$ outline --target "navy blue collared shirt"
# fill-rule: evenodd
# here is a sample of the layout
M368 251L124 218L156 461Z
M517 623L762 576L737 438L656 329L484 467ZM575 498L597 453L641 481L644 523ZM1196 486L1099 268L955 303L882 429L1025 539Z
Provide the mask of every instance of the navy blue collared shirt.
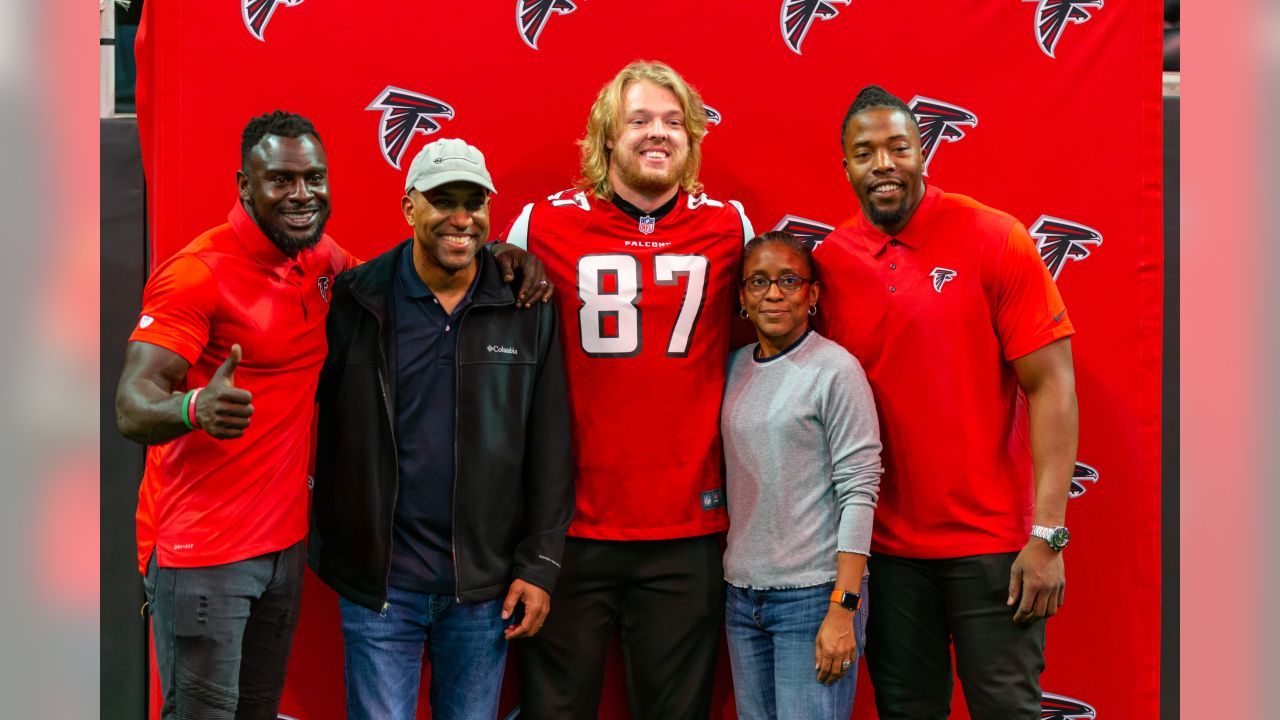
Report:
M455 474L455 360L457 324L465 309L471 304L476 281L449 315L415 271L411 241L404 249L394 285L396 392L395 419L399 474L399 491L395 507L390 585L422 593L456 594L452 538L452 508Z

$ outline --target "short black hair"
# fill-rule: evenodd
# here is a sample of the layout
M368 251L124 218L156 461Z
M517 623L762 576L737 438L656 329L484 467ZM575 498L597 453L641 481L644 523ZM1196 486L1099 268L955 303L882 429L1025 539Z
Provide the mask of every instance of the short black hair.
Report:
M817 282L816 269L812 253L812 243L802 240L792 233L784 231L770 231L752 238L744 245L742 254L740 267L745 268L746 262L757 249L766 244L781 244L795 250L804 260L807 266L807 273L811 282Z
M247 167L250 153L266 135L295 138L310 134L323 148L323 143L310 120L300 115L280 110L274 111L252 118L245 127L242 134L241 151L242 167Z
M919 134L919 126L914 115L907 104L899 98L877 85L867 85L858 92L849 108L842 124L840 141L843 149L848 126L854 117L861 112L874 109L886 109L902 111Z

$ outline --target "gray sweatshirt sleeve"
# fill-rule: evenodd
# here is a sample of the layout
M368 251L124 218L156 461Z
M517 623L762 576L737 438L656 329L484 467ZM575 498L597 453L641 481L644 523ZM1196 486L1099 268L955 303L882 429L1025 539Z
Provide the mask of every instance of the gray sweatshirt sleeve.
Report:
M863 369L855 358L847 355L847 363L836 363L828 385L824 412L824 423L832 461L832 477L839 514L837 551L869 555L874 513L882 470L880 459L881 448L876 406Z

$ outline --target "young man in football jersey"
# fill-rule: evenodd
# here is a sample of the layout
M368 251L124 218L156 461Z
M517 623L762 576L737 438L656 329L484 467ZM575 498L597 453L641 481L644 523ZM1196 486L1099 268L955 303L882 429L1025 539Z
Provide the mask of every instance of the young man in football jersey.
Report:
M585 184L526 206L505 237L539 257L563 295L560 305L574 436L576 513L570 528L554 605L542 633L520 646L522 710L530 718L596 718L606 652L615 629L621 634L633 718L706 718L708 713L724 599L719 533L727 529L718 420L741 247L754 233L739 203L715 200L703 193L697 177L707 117L698 93L662 63L636 62L626 67L598 93L580 146Z
M919 129L907 105L877 86L867 86L855 98L842 127L844 169L862 209L855 225L834 231L813 253L823 284L824 330L860 360L876 396L884 445L884 472L872 541L870 589L876 601L868 619L867 657L880 718L946 718L951 705L952 651L972 718L1040 718L1039 676L1044 666L1045 618L1054 614L1064 600L1065 511L1077 444L1077 412L1070 342L1074 330L1061 298L1025 228L1011 216L925 183Z

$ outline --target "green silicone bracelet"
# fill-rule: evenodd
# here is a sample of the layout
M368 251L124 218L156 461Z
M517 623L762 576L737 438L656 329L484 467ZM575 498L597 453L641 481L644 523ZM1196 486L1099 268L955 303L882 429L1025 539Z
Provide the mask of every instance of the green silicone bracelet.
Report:
M188 390L184 396L182 404L182 410L181 414L183 423L188 430L194 430L195 428L191 423L189 419L189 404L193 395L195 394L195 390Z

